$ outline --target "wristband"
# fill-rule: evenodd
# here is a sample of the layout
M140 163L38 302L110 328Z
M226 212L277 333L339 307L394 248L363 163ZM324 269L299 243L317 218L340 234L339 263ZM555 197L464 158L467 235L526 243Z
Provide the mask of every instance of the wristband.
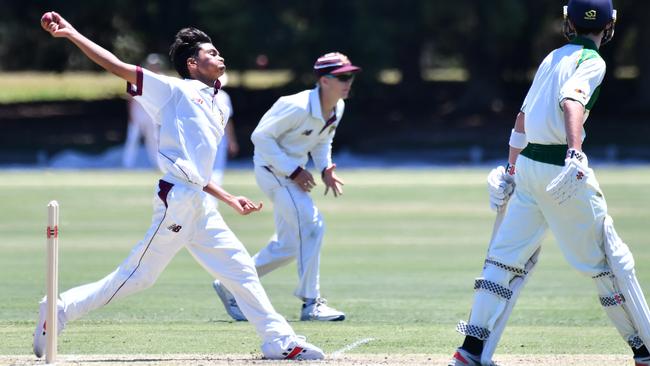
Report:
M528 142L526 138L526 134L518 132L513 129L512 129L509 142L509 146L519 149L523 149L527 146Z

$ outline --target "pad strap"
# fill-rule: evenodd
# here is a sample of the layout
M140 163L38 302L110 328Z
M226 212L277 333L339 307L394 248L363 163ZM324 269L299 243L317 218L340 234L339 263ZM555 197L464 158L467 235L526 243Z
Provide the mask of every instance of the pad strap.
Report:
M471 336L480 340L485 340L489 338L490 332L487 328L479 327L481 326L471 325L463 321L459 321L457 325L456 330L460 333L466 336Z
M607 272L602 272L594 276L592 276L592 279L598 279L604 277L614 277L612 273L609 271L605 271Z
M611 296L599 296L600 302L603 307L616 306L617 306L621 305L625 303L625 298L622 293L616 293Z
M512 290L509 289L495 282L490 281L485 279L480 278L475 280L474 290L484 290L492 293L506 300L510 300L512 296Z
M504 264L494 260L488 258L488 259L485 260L485 264L487 264L492 265L512 273L516 275L523 276L527 275L529 273L523 269L522 269Z

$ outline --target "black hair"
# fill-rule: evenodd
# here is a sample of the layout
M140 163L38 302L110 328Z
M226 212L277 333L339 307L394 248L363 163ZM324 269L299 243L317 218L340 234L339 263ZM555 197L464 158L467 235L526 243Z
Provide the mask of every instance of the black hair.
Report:
M179 75L184 78L191 78L187 66L187 58L196 57L200 48L199 46L204 43L212 43L210 38L206 33L196 28L188 27L179 30L175 37L174 41L170 47L169 54L171 61Z

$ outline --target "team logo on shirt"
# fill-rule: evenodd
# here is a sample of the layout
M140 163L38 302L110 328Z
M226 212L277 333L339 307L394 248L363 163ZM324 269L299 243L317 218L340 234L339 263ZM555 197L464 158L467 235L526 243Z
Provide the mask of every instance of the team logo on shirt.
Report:
M173 224L166 228L169 230L176 233L181 232L179 231L183 228L182 227L181 225Z
M313 131L314 130L311 129L303 131L302 135L306 136L310 136Z

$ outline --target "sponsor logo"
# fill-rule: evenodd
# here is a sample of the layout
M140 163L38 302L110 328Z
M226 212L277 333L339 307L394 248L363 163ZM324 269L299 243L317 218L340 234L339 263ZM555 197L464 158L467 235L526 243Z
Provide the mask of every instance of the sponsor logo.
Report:
M308 129L310 130L306 130L301 134L305 136L310 136L313 131L314 130Z
M577 180L582 180L584 177L584 173L582 172L577 172L576 177Z
M176 233L181 232L179 231L183 228L182 227L181 225L173 224L166 228L169 230Z
M596 20L597 15L597 11L595 10L589 10L585 12L584 20Z
M192 101L198 104L203 105L204 101L202 98L198 97L196 98L191 98Z
M585 92L583 90L579 89L575 89L574 91L580 94L585 94Z

